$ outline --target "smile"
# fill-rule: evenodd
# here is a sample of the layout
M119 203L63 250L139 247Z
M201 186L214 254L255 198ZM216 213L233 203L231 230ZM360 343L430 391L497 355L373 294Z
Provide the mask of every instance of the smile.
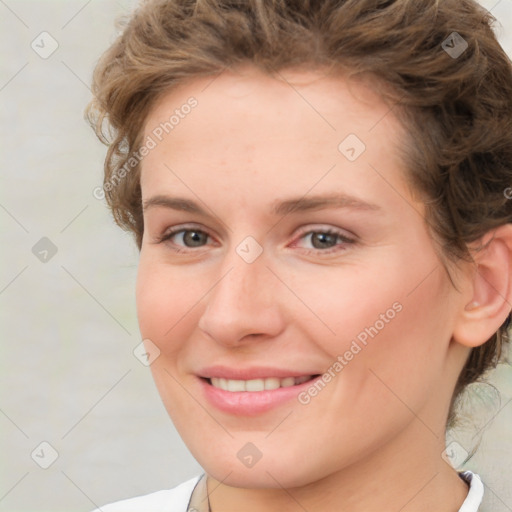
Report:
M288 372L279 372L289 374L276 377L269 377L268 369L256 371L227 370L210 372L217 375L208 377L204 373L198 379L204 397L209 404L222 412L237 416L255 416L279 407L284 404L296 401L298 395L321 378L321 375L302 375L295 377ZM240 379L242 373L248 373L250 378ZM224 374L224 377L220 377L219 373ZM259 376L254 373L264 374ZM231 378L227 379L227 373Z
M217 378L213 377L208 380L211 385L216 388L231 392L250 392L267 391L299 385L316 377L316 375L310 375L312 376L288 377L284 378L272 377L262 379L240 380L235 380L223 378Z

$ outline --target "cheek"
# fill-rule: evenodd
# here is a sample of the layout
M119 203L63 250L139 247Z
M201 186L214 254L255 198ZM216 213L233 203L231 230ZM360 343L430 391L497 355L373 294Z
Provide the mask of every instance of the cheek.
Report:
M186 341L186 337L180 335L194 317L194 306L198 305L208 290L207 286L199 280L187 277L185 272L170 268L141 254L137 277L136 290L136 302L139 327L142 337L151 339L159 348L162 353L171 354L178 351ZM173 343L165 342L172 339Z
M200 287L196 281L185 278L180 270L171 269L141 252L136 285L136 298L137 314L140 332L143 339L148 339L158 347L160 353L150 366L151 373L168 414L175 422L194 414L194 401L190 401L188 394L184 391L180 376L182 363L190 334L192 322L197 322L198 318L194 314L194 308L207 291L206 286Z
M409 328L414 326L416 316L421 309L428 310L435 301L438 292L436 283L429 282L411 293L427 271L417 270L408 270L406 263L396 257L387 259L384 254L378 261L378 265L369 264L360 266L348 265L337 268L327 267L306 271L295 271L284 278L302 303L295 301L295 314L294 321L299 323L301 329L305 329L313 340L325 347L326 351L334 356L342 350L348 349L352 340L358 340L364 345L373 339L384 338L385 334L398 329L399 339L407 338Z
M365 323L353 327L360 330L352 339L358 340L362 334L367 344L357 343L361 348L357 362L348 364L344 376L356 392L357 398L353 405L357 410L359 404L373 404L375 417L394 416L408 416L410 410L419 411L431 399L432 393L443 379L445 361L451 335L451 316L449 303L445 296L445 285L442 272L439 268L414 290L416 279L407 279L379 296L384 299L380 310L370 310ZM393 301L395 307L392 315L383 310ZM366 320L360 317L360 321Z
M428 391L442 375L446 354L451 336L453 312L450 305L451 298L447 278L442 267L431 253L411 261L407 255L381 255L378 265L340 269L337 273L331 267L315 273L314 279L304 274L296 273L294 288L316 314L315 318L304 310L308 318L297 316L302 334L306 333L327 356L327 363L340 387L340 396L346 401L357 396L353 393L346 393L347 389L360 392L356 400L361 406L366 399L374 402L377 395L388 399L393 395L387 386L413 404L424 400Z

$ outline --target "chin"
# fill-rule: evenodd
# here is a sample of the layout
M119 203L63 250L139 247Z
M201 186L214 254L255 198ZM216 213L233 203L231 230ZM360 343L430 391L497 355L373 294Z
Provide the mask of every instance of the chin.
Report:
M225 485L232 487L251 489L274 489L301 487L310 483L314 479L305 475L300 475L291 473L289 468L276 468L272 466L262 466L257 469L255 468L247 469L233 468L229 469L228 467L221 468L217 465L209 471L206 467L205 469L208 474ZM228 476L225 475L232 471Z
M278 449L276 455L264 456L251 467L247 467L236 457L226 457L226 455L209 454L207 460L203 457L197 459L207 474L225 485L239 488L256 489L261 488L274 489L302 487L330 474L328 467L324 464L316 468L314 462L302 456L300 463L296 461L296 454L288 457Z

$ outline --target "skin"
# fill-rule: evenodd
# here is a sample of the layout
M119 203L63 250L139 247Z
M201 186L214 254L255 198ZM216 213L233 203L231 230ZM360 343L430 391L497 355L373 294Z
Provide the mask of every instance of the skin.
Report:
M475 304L474 273L461 265L455 274L460 286L454 289L424 220L424 209L404 182L405 167L396 150L405 135L400 124L369 87L311 71L287 71L279 81L248 66L213 77L196 79L163 96L151 111L145 123L145 138L193 95L199 103L141 162L141 186L144 205L157 195L179 196L194 201L207 210L207 216L156 205L146 206L137 285L137 310L141 334L161 351L150 368L167 411L188 448L207 473L212 512L364 510L458 511L467 494L467 486L443 459L445 422L454 385L471 347L484 342L486 333L473 336L470 321L478 321L479 304L490 295L485 287ZM293 400L252 418L221 412L203 398L197 372L206 365L220 364L232 367L270 366L297 370L297 374L321 374L349 349L353 340L398 301L402 308L307 406ZM340 206L275 216L271 211L275 201L335 193L348 194L378 207L374 211ZM337 148L347 134L357 134L367 149L352 163ZM250 235L264 251L250 264L238 255L236 247ZM243 465L236 454L248 441L254 444L263 456L251 469ZM158 242L172 227L206 232L195 246L190 232ZM354 243L333 237L321 246L313 234L333 228ZM506 312L503 306L494 316L495 324Z

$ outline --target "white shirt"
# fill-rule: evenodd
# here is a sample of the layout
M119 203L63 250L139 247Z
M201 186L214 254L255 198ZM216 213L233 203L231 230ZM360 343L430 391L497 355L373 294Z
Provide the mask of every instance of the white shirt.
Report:
M91 512L199 512L199 509L194 507L191 501L192 494L199 481L204 484L205 480L201 479L204 474L195 477L169 490L163 490L137 497L120 501L106 505ZM462 479L468 483L470 487L467 497L458 512L478 512L484 493L484 486L479 476L469 471L458 473Z

